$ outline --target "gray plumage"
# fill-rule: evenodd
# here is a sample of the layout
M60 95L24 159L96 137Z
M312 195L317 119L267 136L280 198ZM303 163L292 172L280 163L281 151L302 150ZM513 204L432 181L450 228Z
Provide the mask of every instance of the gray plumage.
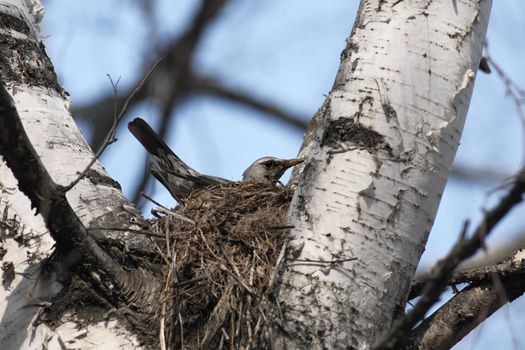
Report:
M215 185L228 184L233 182L223 178L202 174L193 169L186 164L169 148L155 131L141 118L136 118L128 124L128 128L131 132L149 153L151 162L150 167L152 175L168 189L173 197L179 202L183 201L192 191L201 188L210 187ZM257 160L246 169L243 174L243 181L264 181L277 182L287 169L302 162L302 160L294 159L285 160L273 157L264 157Z
M303 161L299 159L281 159L269 156L258 159L249 166L243 173L243 181L269 181L273 183L277 182L281 177L287 169L298 164Z

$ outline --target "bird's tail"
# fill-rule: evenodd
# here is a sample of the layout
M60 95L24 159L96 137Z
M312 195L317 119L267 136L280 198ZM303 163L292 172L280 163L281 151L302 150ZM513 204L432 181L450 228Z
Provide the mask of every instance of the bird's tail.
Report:
M154 156L161 157L169 155L174 155L173 151L166 144L161 138L150 126L147 122L140 118L137 118L132 121L128 123L128 129L150 154Z
M179 202L188 196L191 191L195 189L214 185L230 183L229 180L211 176L203 175L192 169L179 158L174 153L164 142L156 132L142 119L137 118L127 124L130 131L150 154L150 168L152 175L163 184L170 192L175 199Z
M128 124L128 128L131 132L149 153L152 162L151 167L152 172L163 173L165 178L170 173L176 174L182 176L193 176L199 174L191 168L178 157L160 137L149 125L147 122L140 118L136 118Z

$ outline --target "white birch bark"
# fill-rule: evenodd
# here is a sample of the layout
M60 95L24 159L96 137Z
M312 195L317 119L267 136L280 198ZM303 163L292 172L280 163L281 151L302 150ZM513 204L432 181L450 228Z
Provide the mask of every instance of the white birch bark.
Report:
M0 165L0 187L1 191L0 208L1 219L0 246L7 251L2 260L3 267L14 267L3 274L3 286L0 290L0 349L62 349L66 348L99 349L137 349L137 341L113 321L79 329L73 316L63 320L63 324L53 330L43 324L37 325L33 323L46 298L54 295L62 288L55 276L47 276L41 273L40 262L53 251L53 242L40 215L35 216L28 199L18 190L16 180L3 161ZM93 155L71 117L68 109L69 101L58 86L39 86L38 82L43 82L45 78L39 78L39 74L49 74L56 83L54 72L38 54L26 61L16 50L1 52L12 64L12 72L3 74L2 78L13 97L18 111L33 145L56 183L66 185L73 181L89 162ZM117 214L122 216L122 223L137 213L110 179L100 164L96 163L92 169L98 173L97 180L85 178L67 194L68 200L86 227L94 223L99 227L110 222L115 223ZM0 4L0 15L4 20L0 33L19 47L26 45L39 45L38 28L32 15L40 19L44 12L38 1L20 0L2 0ZM34 69L35 81L25 81L27 69ZM25 246L15 242L15 238L27 240Z
M486 0L362 0L352 35L348 40L333 89L319 112L310 142L303 146L302 155L306 160L291 207L292 240L290 244L291 258L287 264L279 298L286 335L276 342L282 348L311 348L315 349L350 348L367 349L373 344L405 307L408 289L431 228L462 132L485 37L492 1Z

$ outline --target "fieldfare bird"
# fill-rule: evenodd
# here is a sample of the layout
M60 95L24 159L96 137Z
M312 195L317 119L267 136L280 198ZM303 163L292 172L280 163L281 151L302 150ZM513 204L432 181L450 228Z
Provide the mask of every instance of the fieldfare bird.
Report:
M202 174L193 169L186 164L173 152L153 129L142 118L136 118L128 124L128 129L143 146L149 154L150 158L150 169L153 176L166 187L174 198L179 202L183 201L192 191L201 188L224 184L231 184L233 181L218 177ZM268 181L273 183L277 182L287 169L302 162L300 159L281 159L273 157L263 157L252 163L243 173L243 177L242 181Z

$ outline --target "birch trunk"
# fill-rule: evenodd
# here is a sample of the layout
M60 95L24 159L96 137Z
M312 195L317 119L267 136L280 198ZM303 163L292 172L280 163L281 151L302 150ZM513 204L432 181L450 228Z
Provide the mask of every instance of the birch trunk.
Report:
M306 160L291 207L292 242L279 297L284 330L276 343L281 348L309 348L316 349L348 348L367 349L388 329L392 322L404 309L409 287L435 217L451 165L459 143L483 46L492 2L488 0L436 0L432 1L362 0L352 34L341 56L341 62L332 91L317 114L306 136L301 153Z
M0 290L0 349L58 349L63 348L134 349L137 343L130 334L122 329L113 321L83 328L76 321L74 316L63 319L56 329L52 330L44 324L36 324L35 320L48 298L57 294L63 288L58 279L60 275L57 270L48 275L41 272L41 263L53 250L53 242L40 215L35 215L26 196L18 190L16 180L3 161L0 165L0 211L1 217L0 246L2 252L3 286ZM73 181L92 159L93 154L70 115L67 95L58 84L52 65L44 51L35 17L40 20L44 12L38 1L20 0L0 0L0 44L2 55L0 62L1 80L8 86L27 133L45 165L56 183L66 185ZM118 184L109 177L100 164L96 163L85 178L67 194L68 200L86 227L122 226L129 225L130 220L140 218L139 214L123 195ZM141 243L128 238L127 242L132 245Z

